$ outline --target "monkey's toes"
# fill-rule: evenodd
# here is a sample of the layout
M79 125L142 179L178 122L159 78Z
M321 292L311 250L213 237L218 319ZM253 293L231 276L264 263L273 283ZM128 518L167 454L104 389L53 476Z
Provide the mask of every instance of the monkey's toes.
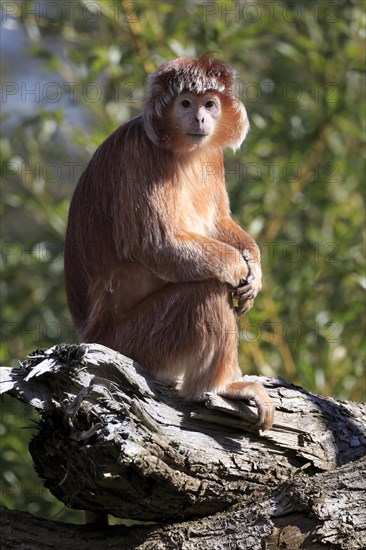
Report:
M258 426L261 431L264 431L269 429L273 426L274 418L275 407L273 401L268 401L266 402L262 402L258 408Z

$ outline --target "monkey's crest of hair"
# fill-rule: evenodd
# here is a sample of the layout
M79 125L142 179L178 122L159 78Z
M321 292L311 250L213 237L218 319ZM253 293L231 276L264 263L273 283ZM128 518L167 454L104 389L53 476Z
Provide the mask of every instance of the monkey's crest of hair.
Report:
M199 95L209 91L217 92L224 103L226 108L234 114L237 119L236 127L227 137L226 143L222 143L224 147L231 147L234 151L239 148L245 138L249 128L249 124L244 106L235 95L235 72L230 66L223 62L212 58L210 52L197 59L183 57L168 61L162 64L157 71L148 77L148 97L143 114L145 129L150 140L159 147L166 145L166 137L161 129L161 122L165 117L166 110L173 102L178 95L184 92L188 92Z
M195 94L201 94L209 90L225 93L234 93L234 70L226 64L220 61L212 59L210 54L206 54L197 60L189 58L180 58L165 62L154 74L149 77L150 89L150 93L154 96L158 95L162 92L168 93L172 99L184 91L188 91Z

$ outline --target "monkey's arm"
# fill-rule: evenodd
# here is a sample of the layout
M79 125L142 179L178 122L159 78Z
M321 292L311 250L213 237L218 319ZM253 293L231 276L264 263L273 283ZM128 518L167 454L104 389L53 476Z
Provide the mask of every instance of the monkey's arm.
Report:
M242 252L246 251L252 260L260 262L260 250L254 239L229 217L224 217L217 224L217 239L230 245Z
M247 264L248 268L248 275L246 279L241 281L237 287L234 287L233 296L238 300L238 304L235 309L238 317L242 316L245 313L253 306L254 300L262 287L261 281L262 277L260 258L260 251L258 246L252 237L251 237L238 225L229 217L221 219L217 227L218 233L217 238L239 250Z
M171 232L151 245L146 238L140 239L138 245L131 248L129 245L122 247L122 256L126 259L130 258L142 264L163 280L171 282L185 282L211 279L215 279L237 288L241 281L249 276L248 265L239 250L229 244L191 232L180 232L176 234Z

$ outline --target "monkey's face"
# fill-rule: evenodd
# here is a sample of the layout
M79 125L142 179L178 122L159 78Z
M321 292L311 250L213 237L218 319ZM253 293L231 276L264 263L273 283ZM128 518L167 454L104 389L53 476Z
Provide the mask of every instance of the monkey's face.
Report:
M221 117L222 112L220 99L217 94L210 92L198 95L188 92L184 92L177 96L174 102L172 112L172 121L174 129L187 144L193 146L208 143L215 133L215 130Z

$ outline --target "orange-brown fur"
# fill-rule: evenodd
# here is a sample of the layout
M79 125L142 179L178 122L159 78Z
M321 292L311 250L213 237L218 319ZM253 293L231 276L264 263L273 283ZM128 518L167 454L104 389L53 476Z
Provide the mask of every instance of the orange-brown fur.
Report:
M155 378L169 380L182 379L180 391L189 400L203 399L205 392L211 391L237 399L254 399L258 408L259 424L262 429L269 428L273 420L273 404L262 386L242 379L237 356L237 334L233 296L238 299L237 313L241 314L248 310L261 286L260 255L255 241L231 219L224 178L222 149L226 147L239 148L249 128L244 107L234 95L233 73L230 67L207 56L197 60L183 58L165 63L150 79L149 96L143 114L121 126L98 148L80 179L71 202L65 248L65 278L69 306L82 342L100 342L138 361ZM211 96L221 110L220 116L211 120L214 130L207 136L186 136L181 127L185 120L201 133L205 132ZM192 100L192 115L182 115L183 123L174 113L174 101L185 114L179 98L185 91Z

